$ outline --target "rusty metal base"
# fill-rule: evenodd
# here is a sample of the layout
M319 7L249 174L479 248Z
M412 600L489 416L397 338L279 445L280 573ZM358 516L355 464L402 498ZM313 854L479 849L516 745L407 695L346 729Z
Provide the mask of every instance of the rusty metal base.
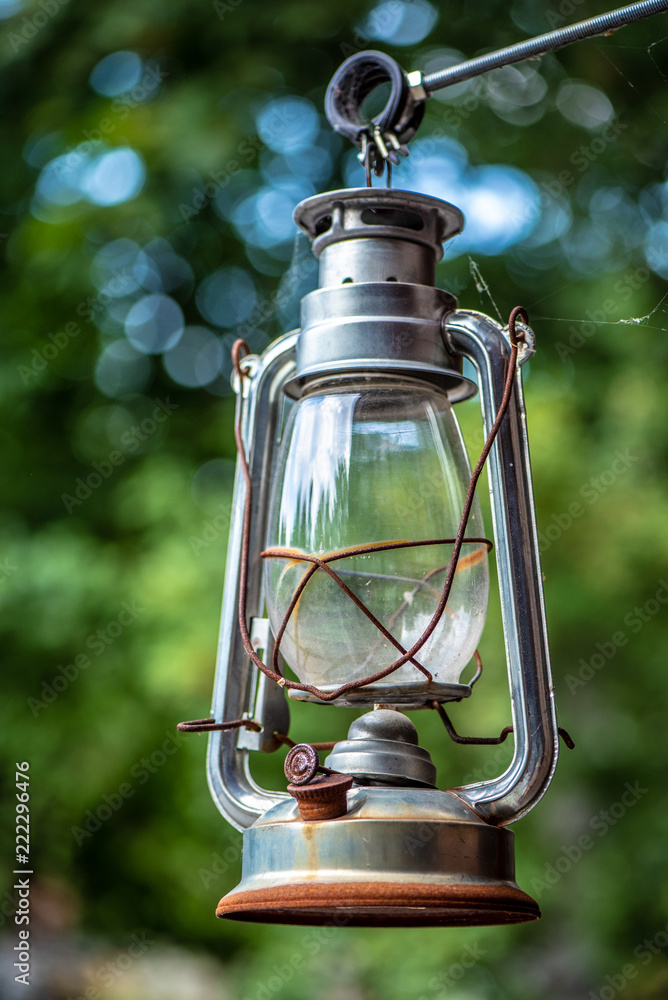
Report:
M279 886L273 889L235 892L222 899L215 914L220 918L253 922L316 925L398 927L415 926L466 926L520 923L539 919L541 914L537 903L515 885L508 883L473 885L375 882L359 883L324 882Z
M513 833L484 823L454 794L426 788L355 787L348 795L348 814L335 819L307 822L301 820L294 800L272 808L244 834L243 881L220 902L216 912L219 918L270 923L358 926L465 926L527 922L540 918L539 905L515 884Z

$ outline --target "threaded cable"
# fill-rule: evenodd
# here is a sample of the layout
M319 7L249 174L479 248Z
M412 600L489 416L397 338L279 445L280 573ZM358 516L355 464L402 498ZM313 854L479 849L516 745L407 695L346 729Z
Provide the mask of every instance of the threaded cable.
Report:
M607 32L654 14L668 11L668 0L641 0L641 1L512 45L500 50L462 62L425 76L421 83L428 94L453 84L467 80L496 68L533 57L539 56L573 42Z

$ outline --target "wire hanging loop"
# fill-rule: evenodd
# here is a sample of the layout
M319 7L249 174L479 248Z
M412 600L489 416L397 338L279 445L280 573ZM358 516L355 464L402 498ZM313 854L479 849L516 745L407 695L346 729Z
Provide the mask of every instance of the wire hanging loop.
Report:
M509 318L508 329L511 348L502 398L495 419L470 480L457 533L454 539L441 539L379 543L321 557L291 550L269 549L260 554L265 558L290 558L311 563L295 592L277 633L272 668L264 663L253 648L247 623L247 590L253 503L252 478L241 427L241 406L235 424L235 436L246 489L241 550L238 619L243 645L250 659L263 673L282 687L308 692L324 702L329 702L383 679L410 661L431 680L431 675L415 658L437 628L447 605L457 569L462 547L465 542L475 542L492 548L488 538L466 538L466 531L477 484L510 402L517 370L518 352L525 335L517 325L519 317L528 328L528 314L522 306L513 308ZM388 666L366 677L344 684L332 691L323 691L313 685L288 680L278 670L280 645L291 615L309 581L318 570L326 572L395 647L402 654ZM327 563L339 558L398 548L450 543L453 548L437 607L423 633L410 649L405 650ZM242 363L249 350L245 342L237 339L232 350L232 361L239 379L249 377Z

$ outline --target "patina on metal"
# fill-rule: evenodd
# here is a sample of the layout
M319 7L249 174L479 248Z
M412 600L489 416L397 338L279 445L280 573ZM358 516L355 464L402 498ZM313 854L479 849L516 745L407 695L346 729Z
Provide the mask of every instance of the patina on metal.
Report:
M275 923L318 924L333 921L341 926L453 926L527 922L540 918L539 906L515 882L513 832L484 823L456 794L423 788L378 787L354 787L347 794L347 813L337 819L303 822L296 802L289 800L274 807L244 833L242 883L219 903L217 917Z

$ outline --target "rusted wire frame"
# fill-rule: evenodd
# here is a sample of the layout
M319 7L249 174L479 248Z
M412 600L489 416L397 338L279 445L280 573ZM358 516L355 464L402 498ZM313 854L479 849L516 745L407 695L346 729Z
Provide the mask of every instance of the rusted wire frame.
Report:
M213 717L204 719L194 720L178 723L176 729L181 732L208 732L230 730L241 728L246 728L256 732L260 732L262 728L260 724L252 720L245 719L241 719L219 724Z
M262 730L262 726L254 720L244 719L235 720L224 723L217 723L214 717L194 720L178 723L176 728L180 732L207 732L232 730L244 727L258 733ZM298 745L285 734L274 731L273 735L276 740L289 748ZM315 751L330 751L335 745L336 741L309 743Z
M504 742L509 734L514 731L512 725L506 726L498 737L465 737L457 734L451 721L444 707L438 701L431 701L430 706L437 711L443 722L450 738L457 744L474 745L498 745Z
M279 664L278 659L282 640L290 618L304 590L317 569L322 569L339 585L344 592L394 646L402 654L406 652L402 646L333 570L326 564L341 559L369 553L405 547L453 543L455 539L437 539L417 542L378 543L322 557L317 557L296 552L292 550L276 548L265 550L259 554L263 558L279 558L312 563L311 567L305 573L295 591L276 635L272 663L274 671L279 672ZM412 657L410 662L415 666L432 682L433 677L429 671ZM474 538L465 541L484 543L490 548L492 544L488 539ZM428 575L441 571L447 567L442 567ZM405 607L405 601L400 610Z
M297 743L284 734L274 732L273 735L277 741L291 749L298 745ZM320 751L332 750L336 744L336 741L330 741L328 742L312 742L307 745L313 746L313 750Z
M428 572L421 581L410 581L416 583L411 595L411 600L423 587L428 586L428 582L435 576L447 570L447 564L446 564ZM408 605L409 601L405 599L396 611L390 616L388 624L389 629L393 628L397 620ZM376 653L381 643L381 639L377 639L376 643L373 645L367 654L365 662L369 661ZM480 659L477 649L474 654L479 668L470 686L479 678L482 668ZM434 587L429 586L428 588L438 599L440 592ZM487 546L488 552L493 549L493 543L489 540L483 539ZM446 604L445 612L454 616ZM476 539L465 538L465 542L469 542L476 541ZM453 539L445 541L452 543ZM424 542L420 544L428 544Z
M441 618L448 600L461 550L478 480L508 407L512 393L517 365L518 339L515 327L519 315L528 326L528 316L524 307L518 306L511 311L508 325L511 347L503 395L496 417L471 477L440 600L431 620L413 647L387 667L365 678L349 682L330 692L325 692L312 685L287 680L280 673L264 664L253 648L246 620L246 597L252 509L252 480L242 435L240 418L235 423L235 437L246 488L240 568L239 624L244 647L252 662L266 675L282 686L305 691L326 702L335 700L351 690L356 690L384 678L398 669L415 656L432 635ZM246 342L240 339L233 344L232 355L233 364L241 383L245 375L241 362L250 351ZM413 543L387 543L390 548L405 547Z
M441 718L450 737L456 744L473 745L498 745L504 742L509 734L514 732L514 727L511 725L506 726L498 737L465 737L457 734L451 721L443 705L436 701L432 701L429 706L436 710ZM569 749L574 749L575 744L568 732L562 727L558 727L558 734Z
M476 664L476 672L472 679L468 683L469 688L471 688L475 685L482 675L483 669L483 664L478 650L476 649L474 652L474 657Z
M327 564L325 560L314 556L302 555L297 556L293 553L278 549L270 549L259 554L264 558L284 558L302 561L310 562L313 566L305 573L295 591L275 639L272 663L274 671L279 671L278 657L280 652L280 645L290 618L307 584L318 568L327 573L341 588L344 592L395 647L401 652L406 652L401 645L343 581ZM416 660L412 658L411 662L427 677L429 681L433 680L432 674Z

